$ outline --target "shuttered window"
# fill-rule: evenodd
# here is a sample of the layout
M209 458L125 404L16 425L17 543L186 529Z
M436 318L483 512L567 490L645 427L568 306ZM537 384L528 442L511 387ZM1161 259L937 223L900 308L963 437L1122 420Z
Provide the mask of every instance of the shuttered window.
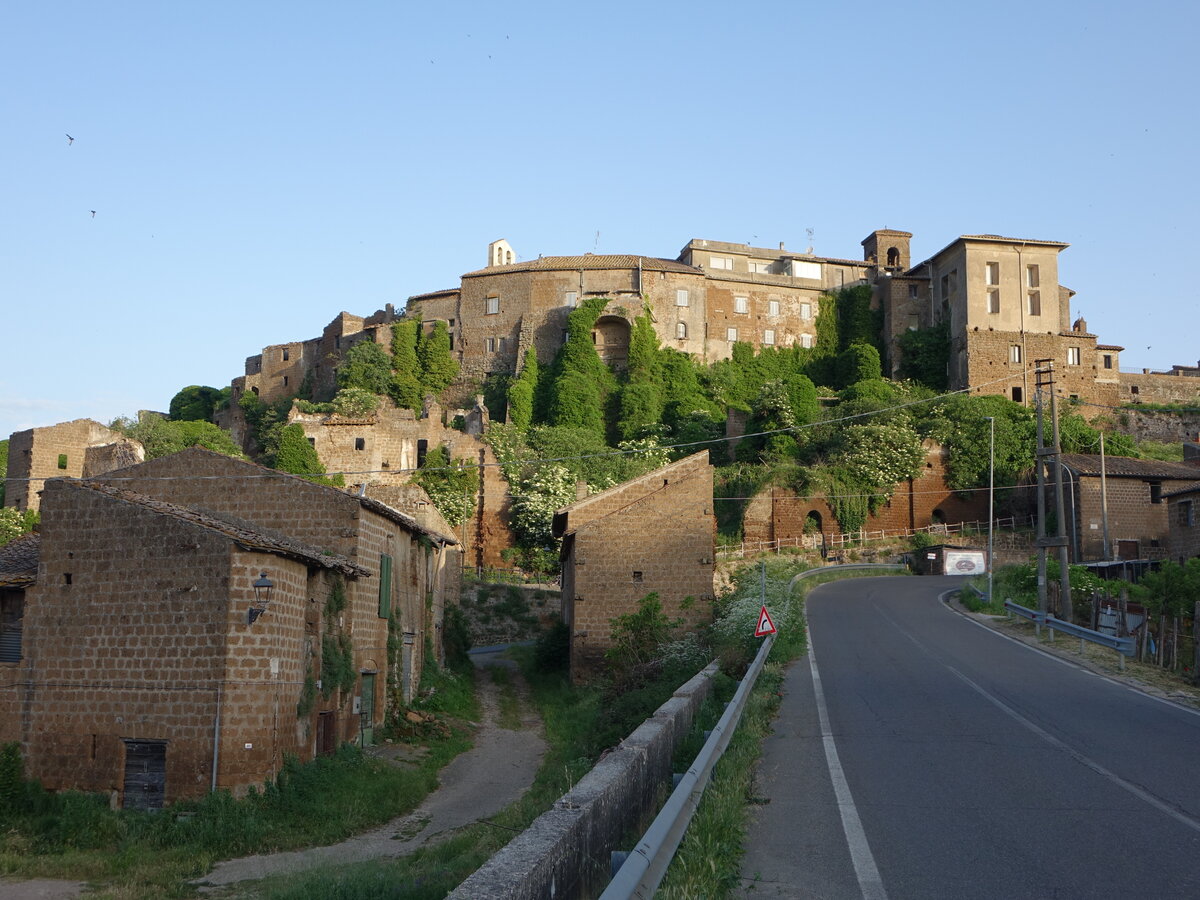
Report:
M387 618L390 614L392 563L392 557L383 553L380 558L378 614L380 618Z

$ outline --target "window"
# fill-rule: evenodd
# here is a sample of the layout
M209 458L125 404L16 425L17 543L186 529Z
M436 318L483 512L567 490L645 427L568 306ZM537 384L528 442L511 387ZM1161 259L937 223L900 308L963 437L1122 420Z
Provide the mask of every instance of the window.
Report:
M1010 345L1010 349L1009 358L1011 363L1022 363L1022 346L1013 344L1015 345Z
M578 305L578 291L572 290L570 291L566 291L564 295L564 305L575 309Z
M813 344L813 337L809 334L800 334L800 344L802 348L812 348Z
M1039 287L1039 265L1026 265L1026 286L1030 288L1035 288Z
M676 326L676 339L687 339L687 325L683 322L678 322Z
M751 260L749 263L749 269L752 274L769 274L770 272L771 263L767 261L755 260Z
M998 289L992 289L987 291L988 303L988 314L1000 314L1000 293Z
M734 297L734 311L739 314L744 314L748 313L748 298L744 297Z
M419 439L417 442L417 467L420 468L424 466L426 457L428 452L428 440L424 439Z
M1130 393L1133 395L1139 395L1139 386L1135 385L1130 385Z
M282 350L282 361L288 361L290 356L288 347Z
M999 285L999 262L985 262L985 284L991 286L995 286Z
M506 342L506 338L500 336L498 344L498 352L503 353L507 350Z
M388 618L390 613L391 590L392 558L386 554L381 554L380 559L378 606L378 618Z
M1112 354L1103 354L1103 369L1112 369Z
M726 331L726 340L730 342L736 342L738 339L738 329L735 327L729 327Z
M1079 347L1069 347L1067 350L1067 364L1071 366L1077 366L1081 364L1081 352Z
M710 268L724 270L733 270L733 259L726 257L710 257Z
M776 317L780 315L780 304L778 300L768 300L768 316Z
M948 282L949 294L952 295L957 292L957 269L952 269L948 276L949 281Z
M907 330L912 331L919 330L920 323L918 314L910 314L908 317L908 323Z
M0 662L19 662L22 658L23 607L24 603L23 592L14 591L9 593L0 592Z
M315 438L313 437L308 437L307 440L309 444L311 447L315 447Z
M354 449L357 451L365 451L365 438L361 437L356 437L354 443Z
M57 458L57 468L61 470L66 470L68 467L68 454L59 454Z
M282 379L283 383L283 386L286 387L289 385L289 376L284 375Z
M637 570L632 571L632 582L639 583L643 582L643 571Z
M1162 483L1158 481L1153 481L1149 483L1150 501L1153 504L1160 504L1162 501Z
M762 343L765 345L775 345L775 331L772 329L765 329L763 335L763 339Z
M803 320L808 320L812 318L812 308L811 303L805 302L800 303L800 318Z
M1040 316L1041 312L1040 291L1036 290L1030 290L1027 296L1027 313L1031 316Z
M490 296L486 298L486 314L498 314L500 310L500 300L499 296Z
M910 283L908 286L908 295L909 299L918 299L919 286L915 283Z
M1178 502L1178 524L1185 527L1195 527L1193 500L1187 500Z
M1012 398L1013 402L1018 403L1023 403L1023 389L1020 387L1013 387L1011 390Z
M498 343L496 337L488 337L486 340L486 352L492 353L496 352Z
M950 294L950 289L949 274L941 276L940 283L940 289L941 297L944 299L948 298Z
M688 291L685 289L677 289L676 294L675 305L678 307L687 307L690 305Z

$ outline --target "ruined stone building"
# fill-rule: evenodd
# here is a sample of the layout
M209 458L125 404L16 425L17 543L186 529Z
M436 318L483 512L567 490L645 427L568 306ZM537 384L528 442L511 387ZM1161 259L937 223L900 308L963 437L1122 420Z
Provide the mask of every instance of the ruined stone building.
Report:
M413 697L428 647L439 653L444 605L458 597L454 540L379 502L195 448L91 479L51 479L44 487L41 530L0 553L0 741L20 740L29 773L50 788L110 792L118 805L154 807L224 787L238 793L276 776L286 753L306 761L347 741L370 742L390 703Z
M584 498L554 514L553 534L561 539L563 618L570 630L570 671L576 681L603 667L604 653L613 646L611 619L637 611L639 602L653 591L658 594L666 617L683 619L687 627L712 619L715 518L713 514L713 477L707 451L702 451L612 488Z
M1200 556L1200 479L1192 482L1163 495L1168 505L1167 515L1168 523L1168 557L1183 566L1190 559Z
M91 419L79 419L68 422L16 432L10 436L7 469L5 479L4 505L23 510L38 510L39 494L46 479L62 477L88 477L144 460L144 450L139 443Z

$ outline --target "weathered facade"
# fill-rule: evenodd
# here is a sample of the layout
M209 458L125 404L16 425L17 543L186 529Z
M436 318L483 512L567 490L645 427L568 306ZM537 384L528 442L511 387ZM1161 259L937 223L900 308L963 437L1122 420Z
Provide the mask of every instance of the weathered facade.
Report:
M1063 454L1061 458L1066 474L1064 481L1071 561L1134 559L1162 559L1167 557L1170 534L1167 495L1186 487L1200 478L1200 465L1108 456L1102 461L1099 455ZM1107 508L1108 547L1104 543L1105 504Z
M867 518L862 530L902 533L938 524L988 521L988 500L987 491L975 491L963 496L951 490L946 481L947 454L944 448L931 441L925 441L925 468L917 478L908 479L897 486L890 500ZM743 535L746 542L790 541L805 535L819 534L827 538L842 530L828 502L820 495L802 496L792 489L773 487L764 490L748 502L743 517Z
M1194 557L1200 557L1200 479L1193 483L1166 494L1169 536L1168 545L1168 554L1170 559L1182 565Z
M39 494L46 479L62 477L87 477L144 460L144 451L141 445L91 419L78 420L16 432L10 436L4 504L22 510L38 510Z
M639 601L656 591L667 618L682 618L688 627L712 618L715 523L712 506L713 488L712 470L706 450L579 501L555 513L553 524L554 535L561 538L563 617L570 630L570 661L572 679L581 680L602 667L604 652L612 647L611 619L637 611Z

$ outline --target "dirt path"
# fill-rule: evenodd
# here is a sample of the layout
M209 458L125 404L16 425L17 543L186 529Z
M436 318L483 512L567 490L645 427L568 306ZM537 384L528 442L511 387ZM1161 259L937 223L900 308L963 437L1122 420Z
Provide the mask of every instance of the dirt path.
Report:
M520 797L531 785L545 750L540 724L512 662L500 659L498 653L475 654L476 683L482 709L481 723L475 735L474 747L453 760L440 774L440 786L413 812L395 819L374 830L333 845L279 853L250 856L218 863L211 872L194 883L214 887L322 866L401 856L412 852L438 836L489 817ZM520 729L513 730L500 725L500 690L488 671L492 665L509 668L521 698Z

